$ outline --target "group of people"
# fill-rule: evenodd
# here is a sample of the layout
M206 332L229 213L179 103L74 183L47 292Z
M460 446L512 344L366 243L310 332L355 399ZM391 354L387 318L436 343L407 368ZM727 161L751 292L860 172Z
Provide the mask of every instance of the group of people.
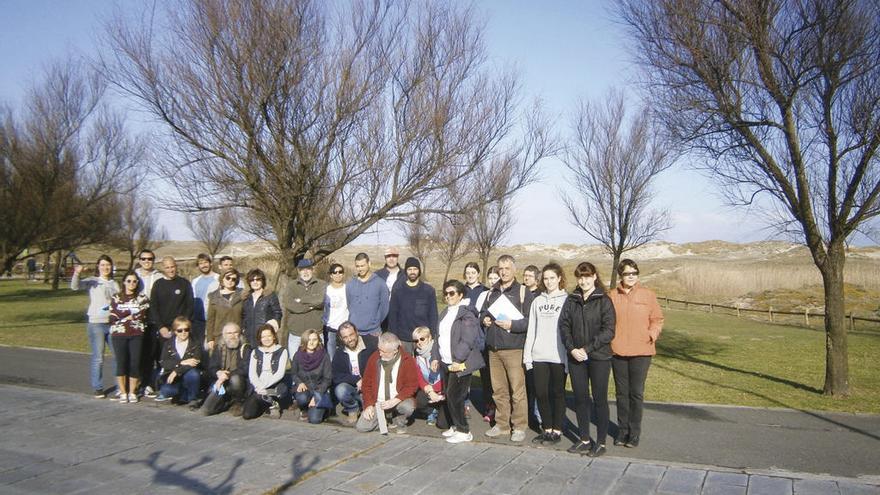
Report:
M329 283L316 277L311 260L299 260L296 277L278 295L267 288L266 275L259 269L250 270L242 280L230 257L221 257L217 274L209 255L197 256L199 275L190 281L178 275L174 257L161 259L162 274L154 270L155 254L148 250L139 254L139 268L123 275L121 288L112 277L112 259L101 255L92 277L81 279L82 265L75 268L70 288L89 290L88 331L91 347L91 383L97 398L105 397L101 373L104 349L109 344L116 360L117 391L111 398L121 403L138 402L143 396L188 405L208 416L226 411L249 420L263 415L278 418L287 408L311 423L321 423L341 406L342 419L361 431L403 431L417 415L441 429L450 444L474 440L469 425L471 377L478 371L482 380L483 418L492 424L485 434L491 437L509 434L512 442L524 441L531 417L541 433L531 442L550 446L562 441L566 379L571 378L580 438L568 452L592 456L604 455L609 422L608 381L613 369L617 396L618 432L613 444L634 447L639 445L645 379L664 320L654 293L639 284L637 263L626 259L617 268L622 282L607 293L593 264L581 262L572 274L577 286L566 292L566 276L559 264L526 267L520 284L514 258L503 254L487 272L488 286L481 284L479 264L466 263L463 281L447 280L442 287L446 307L439 312L435 289L423 280L420 260L410 256L401 268L397 249L385 250L385 267L373 273L367 253L356 254L353 276L346 281L345 267L335 262L328 267ZM591 412L595 409L596 438L590 436Z

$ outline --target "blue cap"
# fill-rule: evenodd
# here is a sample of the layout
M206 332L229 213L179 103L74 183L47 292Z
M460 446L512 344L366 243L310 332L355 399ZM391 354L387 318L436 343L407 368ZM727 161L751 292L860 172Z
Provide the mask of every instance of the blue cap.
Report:
M307 259L301 259L297 264L297 269L301 269L310 268L313 266L313 262L311 260Z

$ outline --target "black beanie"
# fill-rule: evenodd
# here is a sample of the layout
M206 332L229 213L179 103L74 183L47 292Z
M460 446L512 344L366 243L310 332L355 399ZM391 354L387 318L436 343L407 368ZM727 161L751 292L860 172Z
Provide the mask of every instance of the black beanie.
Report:
M405 263L405 269L407 269L411 267L415 267L419 269L420 272L421 270L421 266L419 260L415 257L408 257Z

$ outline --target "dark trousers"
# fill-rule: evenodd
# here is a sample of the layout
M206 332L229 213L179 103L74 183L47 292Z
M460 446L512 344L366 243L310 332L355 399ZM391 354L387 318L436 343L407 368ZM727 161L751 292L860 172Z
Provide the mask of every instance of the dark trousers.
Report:
M589 432L592 406L595 405L597 430L596 441L600 444L605 444L609 423L608 384L611 367L611 360L596 360L590 359L585 362L579 362L569 359L569 369L576 408L576 414L579 430L580 440L587 441L590 437ZM590 391L592 391L592 404L591 402Z
M213 391L209 393L202 406L201 411L203 415L208 416L221 413L227 409L234 402L241 402L244 398L246 394L248 386L248 379L238 374L233 374L224 384L226 394L220 395Z
M151 325L148 325L144 332L141 345L140 366L140 375L143 387L149 386L158 391L156 380L156 372L159 368L157 366L161 350L160 345L161 337L159 337L157 329Z
M449 427L449 419L445 409L444 408L445 401L441 402L430 402L430 396L421 388L419 388L415 396L416 406L415 414L420 414L426 417L436 408L438 412L437 419L437 428L446 429Z
M457 432L469 433L469 425L465 413L465 403L470 391L470 385L471 375L457 372L447 372L443 378L444 382L446 400L443 404L443 409L448 419L448 423L455 428Z
M287 384L282 380L275 385L274 392L266 396L261 395L253 392L244 402L242 409L242 415L243 419L253 419L263 415L270 408L272 400L277 400L282 410L286 408L289 403L290 392Z
M491 377L489 365L488 350L484 349L482 353L484 359L485 365L484 367L480 369L480 379L483 399L485 407L483 414L485 414L487 409L495 407L493 399L493 391L491 381Z
M614 373L614 380L616 388L616 396L617 418L619 429L618 439L639 438L641 431L641 425L643 410L644 392L647 374L651 363L651 356L634 356L630 357L614 356L612 360Z
M141 375L140 359L141 359L142 335L130 336L122 336L112 335L111 339L114 349L114 353L116 360L116 376L120 377L127 376L132 378L139 379ZM129 392L133 393L136 391L132 390Z
M566 376L564 364L558 363L536 362L532 364L536 399L542 421L542 425L544 429L562 430L566 407L565 400L565 388Z

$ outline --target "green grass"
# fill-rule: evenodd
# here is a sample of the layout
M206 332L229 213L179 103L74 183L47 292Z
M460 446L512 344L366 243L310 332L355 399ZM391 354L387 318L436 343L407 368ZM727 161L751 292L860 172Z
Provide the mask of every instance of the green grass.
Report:
M652 401L705 403L794 408L798 409L880 413L880 378L876 358L880 353L880 333L854 333L849 336L850 380L851 396L846 399L826 398L821 392L824 376L824 334L820 330L762 323L730 316L672 309L666 311L667 321L648 378L646 399ZM82 351L88 350L85 326L85 312L88 302L86 293L64 289L54 292L42 284L2 280L0 284L0 344ZM609 394L613 398L613 382Z

